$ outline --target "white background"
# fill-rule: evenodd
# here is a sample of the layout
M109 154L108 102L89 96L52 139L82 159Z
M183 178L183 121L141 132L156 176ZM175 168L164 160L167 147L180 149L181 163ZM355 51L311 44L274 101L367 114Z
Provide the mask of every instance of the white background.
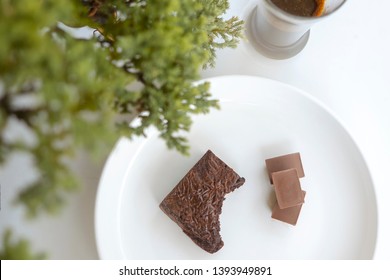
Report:
M255 52L248 42L243 40L237 49L219 51L216 67L202 72L203 78L225 75L237 74L262 76L293 85L307 92L322 102L336 113L355 139L366 159L372 173L376 189L380 219L376 258L390 259L390 243L387 239L390 234L390 222L383 218L390 214L384 210L389 203L390 195L390 180L388 176L390 157L390 36L388 16L390 9L390 2L383 0L368 1L362 0L349 0L337 13L312 27L309 42L303 51L294 58L279 61L266 58ZM69 196L68 205L60 215L55 217L42 216L35 220L30 221L24 220L22 209L11 205L17 193L24 184L33 178L34 174L29 168L29 158L14 156L0 170L1 196L0 236L7 227L12 227L16 236L31 239L34 251L47 251L50 259L98 259L94 234L94 206L97 185L104 162L94 163L81 153L74 164L74 169L80 174L84 187L79 193ZM242 16L252 1L231 0L231 8L227 16L234 15Z

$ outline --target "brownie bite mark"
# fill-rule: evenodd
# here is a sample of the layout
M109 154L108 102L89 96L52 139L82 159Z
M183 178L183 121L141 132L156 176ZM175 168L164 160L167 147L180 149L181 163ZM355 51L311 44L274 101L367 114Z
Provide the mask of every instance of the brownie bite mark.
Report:
M222 211L224 196L244 184L245 179L240 176L213 153L209 149L205 154L188 172L160 204L160 208L176 223L180 226L184 233L190 237L196 244L209 253L214 253L223 247L224 244L220 235L220 224L219 217Z

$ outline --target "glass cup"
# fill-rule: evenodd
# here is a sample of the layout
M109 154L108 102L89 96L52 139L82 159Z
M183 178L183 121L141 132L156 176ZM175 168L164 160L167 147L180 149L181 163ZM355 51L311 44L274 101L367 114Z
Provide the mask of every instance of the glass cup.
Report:
M300 52L305 46L309 38L311 26L316 23L328 17L341 7L347 0L326 0L325 5L325 10L321 16L314 17L309 17L297 16L286 12L278 7L270 0L257 0L258 4L254 9L247 20L247 34L253 46L264 55L270 58L277 59L286 59L294 56Z

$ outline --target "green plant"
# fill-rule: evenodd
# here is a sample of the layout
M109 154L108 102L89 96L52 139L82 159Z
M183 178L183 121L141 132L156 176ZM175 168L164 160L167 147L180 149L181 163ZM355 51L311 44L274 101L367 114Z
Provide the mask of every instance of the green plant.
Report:
M20 239L16 241L12 239L12 231L8 229L4 232L2 249L0 252L0 260L30 260L45 259L47 256L43 253L32 253L31 246L28 240L24 239Z
M131 136L144 134L147 127L155 126L169 148L173 148L184 154L188 153L188 144L182 132L190 130L192 114L206 113L212 108L218 108L218 102L210 98L208 83L193 83L200 78L200 69L214 64L216 49L236 46L244 24L238 18L222 19L223 15L228 7L228 0L44 0L34 1L12 0L0 0L0 164L4 162L11 153L18 151L32 155L38 175L37 179L22 191L17 200L25 206L27 215L33 217L43 211L53 213L59 210L64 201L64 194L77 188L77 180L70 170L68 162L79 149L86 149L96 154L105 155L119 135ZM87 26L91 28L91 36L80 38L74 36L67 26L75 28ZM15 124L23 128L26 136L10 138L6 132ZM133 115L139 115L139 124L128 125Z

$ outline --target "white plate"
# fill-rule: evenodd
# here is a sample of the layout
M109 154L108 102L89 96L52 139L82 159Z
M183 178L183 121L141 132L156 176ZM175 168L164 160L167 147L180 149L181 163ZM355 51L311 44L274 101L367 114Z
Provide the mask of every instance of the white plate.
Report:
M191 147L191 157L185 157L174 151L168 150L156 131L150 130L146 138L138 138L132 141L120 139L106 163L101 179L97 196L95 224L99 256L104 259L371 259L375 250L377 231L377 208L373 185L369 171L360 152L351 136L332 113L308 95L296 88L263 78L242 76L226 76L210 79L213 97L220 99L221 110L213 110L210 114L193 117L194 123L188 136ZM159 204L167 194L204 153L209 148L246 180L246 184L226 197L221 218L221 235L226 245L218 252L212 255L197 247L159 208ZM297 225L292 226L271 218L271 208L275 200L273 190L267 178L264 159L293 152L300 152L306 175L301 181L302 188L308 192Z

